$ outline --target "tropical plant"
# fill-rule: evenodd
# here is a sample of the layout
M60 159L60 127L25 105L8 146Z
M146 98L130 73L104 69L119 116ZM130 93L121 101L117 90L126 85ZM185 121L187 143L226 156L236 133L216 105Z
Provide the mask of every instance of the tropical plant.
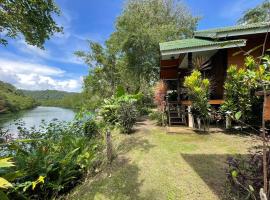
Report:
M227 71L227 76L224 87L225 91L225 101L221 107L221 110L224 112L230 113L233 119L245 123L252 118L252 108L257 104L259 97L255 95L255 91L262 90L262 84L269 88L269 84L270 76L269 72L270 62L269 56L263 56L261 64L257 63L253 57L249 56L246 57L244 66L230 66Z
M198 119L198 125L200 130L200 120L202 120L204 127L204 132L209 121L210 117L210 105L208 101L209 101L209 87L210 83L208 79L203 79L201 74L198 70L194 70L190 76L185 77L184 84L188 91L188 96L192 103L191 107L191 111L194 117Z
M164 112L161 112L157 110L158 111L153 111L149 114L149 118L152 120L155 120L157 124L157 125L162 126L164 123Z
M154 102L157 107L159 111L164 112L165 106L165 98L167 94L167 85L164 81L160 80L162 81L157 82L155 86L154 87Z
M138 115L138 106L137 102L143 97L140 93L135 95L129 95L121 92L120 94L118 91L118 96L113 96L110 98L105 100L100 110L100 114L105 122L108 126L115 126L119 128L120 128L121 132L124 133L130 133L134 124L136 123L136 119Z
M263 188L263 156L261 151L251 154L248 157L239 155L235 157L229 157L227 160L228 167L226 171L227 177L227 187L228 185L227 191L228 195L230 195L231 199L245 199L259 199L259 193L261 188ZM268 167L268 177L270 174L270 170ZM268 158L268 166L270 165L270 161ZM267 153L269 156L269 148ZM269 193L268 196L269 198Z
M18 139L1 145L1 155L7 157L12 156L16 165L14 167L4 171L0 170L0 176L8 178L14 187L7 189L5 192L10 199L51 199L67 192L75 186L88 173L94 172L97 167L102 163L103 155L103 141L100 135L90 133L85 131L85 126L79 120L71 123L64 123L55 121L36 129L27 129L23 126L18 127L19 132Z

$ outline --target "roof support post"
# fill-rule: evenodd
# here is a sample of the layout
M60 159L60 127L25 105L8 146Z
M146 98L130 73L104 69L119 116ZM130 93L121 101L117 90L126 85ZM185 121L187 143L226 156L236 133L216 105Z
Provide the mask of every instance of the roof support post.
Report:
M181 99L180 95L181 91L180 84L180 73L178 69L177 76L177 101L179 104Z
M193 69L192 57L192 53L188 53L188 67L189 69Z

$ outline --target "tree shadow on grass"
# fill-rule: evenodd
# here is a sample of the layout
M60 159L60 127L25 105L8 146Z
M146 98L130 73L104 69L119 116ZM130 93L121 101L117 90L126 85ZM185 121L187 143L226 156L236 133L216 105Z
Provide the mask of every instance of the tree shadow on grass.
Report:
M127 137L118 145L117 150L118 153L123 153L123 154L128 152L134 149L142 151L147 152L152 148L156 146L152 144L151 144L148 139L141 138L139 137L134 137L130 136L128 137Z
M79 192L73 195L72 199L88 199L86 200L101 199L134 200L151 200L156 199L154 190L147 192L146 196L140 195L140 188L144 181L139 179L139 169L136 164L131 164L129 160L122 157L118 157L113 163L111 168L108 171L101 174L92 181L88 183L83 185L79 190Z
M228 157L233 157L237 155L223 154L181 154L181 155L185 161L189 164L200 177L208 186L212 191L215 194L221 199L224 199L225 185L227 179L226 178L226 167L227 169L226 161ZM247 154L241 156L244 157L242 158L250 156Z

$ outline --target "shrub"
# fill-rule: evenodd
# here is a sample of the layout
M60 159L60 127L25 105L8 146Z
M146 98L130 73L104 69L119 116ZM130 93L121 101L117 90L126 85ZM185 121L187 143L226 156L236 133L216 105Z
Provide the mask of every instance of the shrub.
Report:
M130 133L134 124L136 123L136 119L138 115L137 103L140 98L141 98L141 94L133 95L125 95L127 94L119 96L114 96L109 99L105 100L103 106L102 106L99 114L101 115L105 123L109 126L115 126L119 127L122 133Z
M121 101L119 104L119 108L117 111L118 121L118 125L122 133L127 133L127 134L131 132L133 126L136 122L137 112L135 104L135 102L131 100L127 100L129 101Z
M55 121L47 125L43 125L43 128L39 130L33 128L29 130L23 127L19 127L19 134L18 139L1 145L1 156L6 157L10 157L12 156L16 166L4 172L0 170L0 177L13 177L9 179L13 186L14 187L7 190L7 195L12 199L52 199L67 192L80 182L81 179L88 173L94 171L97 166L97 163L101 163L103 156L103 145L102 141L98 135L89 139L85 132L85 127L81 122L65 123Z
M164 118L163 120L164 114L162 112L158 111L152 111L149 116L151 120L155 120L157 123L157 125L162 126L163 124Z
M209 87L210 83L208 79L203 79L201 74L198 70L194 70L190 76L185 77L184 84L184 85L188 90L188 94L189 98L192 102L192 107L191 111L194 117L198 118L203 120L204 127L204 131L205 129L206 123L207 125L210 118L210 105L208 101L209 101Z
M262 187L263 189L263 165L262 152L259 151L247 157L240 156L234 157L229 157L227 160L228 167L227 171L228 189L227 194L236 199L259 199L259 192ZM270 169L268 166L268 177L270 176ZM268 159L268 164L266 165L270 166L270 159ZM267 156L270 152L268 149Z
M163 112L164 112L165 106L165 97L167 93L167 86L165 82L164 81L160 81L158 82L157 82L154 88L154 102L159 110Z

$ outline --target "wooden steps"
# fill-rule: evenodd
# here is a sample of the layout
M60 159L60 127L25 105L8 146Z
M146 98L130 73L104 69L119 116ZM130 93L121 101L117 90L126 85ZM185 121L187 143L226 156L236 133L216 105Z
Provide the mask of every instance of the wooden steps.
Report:
M167 106L168 124L169 126L184 125L186 124L186 114L185 107L180 105L179 103L175 102L169 102L168 101Z

